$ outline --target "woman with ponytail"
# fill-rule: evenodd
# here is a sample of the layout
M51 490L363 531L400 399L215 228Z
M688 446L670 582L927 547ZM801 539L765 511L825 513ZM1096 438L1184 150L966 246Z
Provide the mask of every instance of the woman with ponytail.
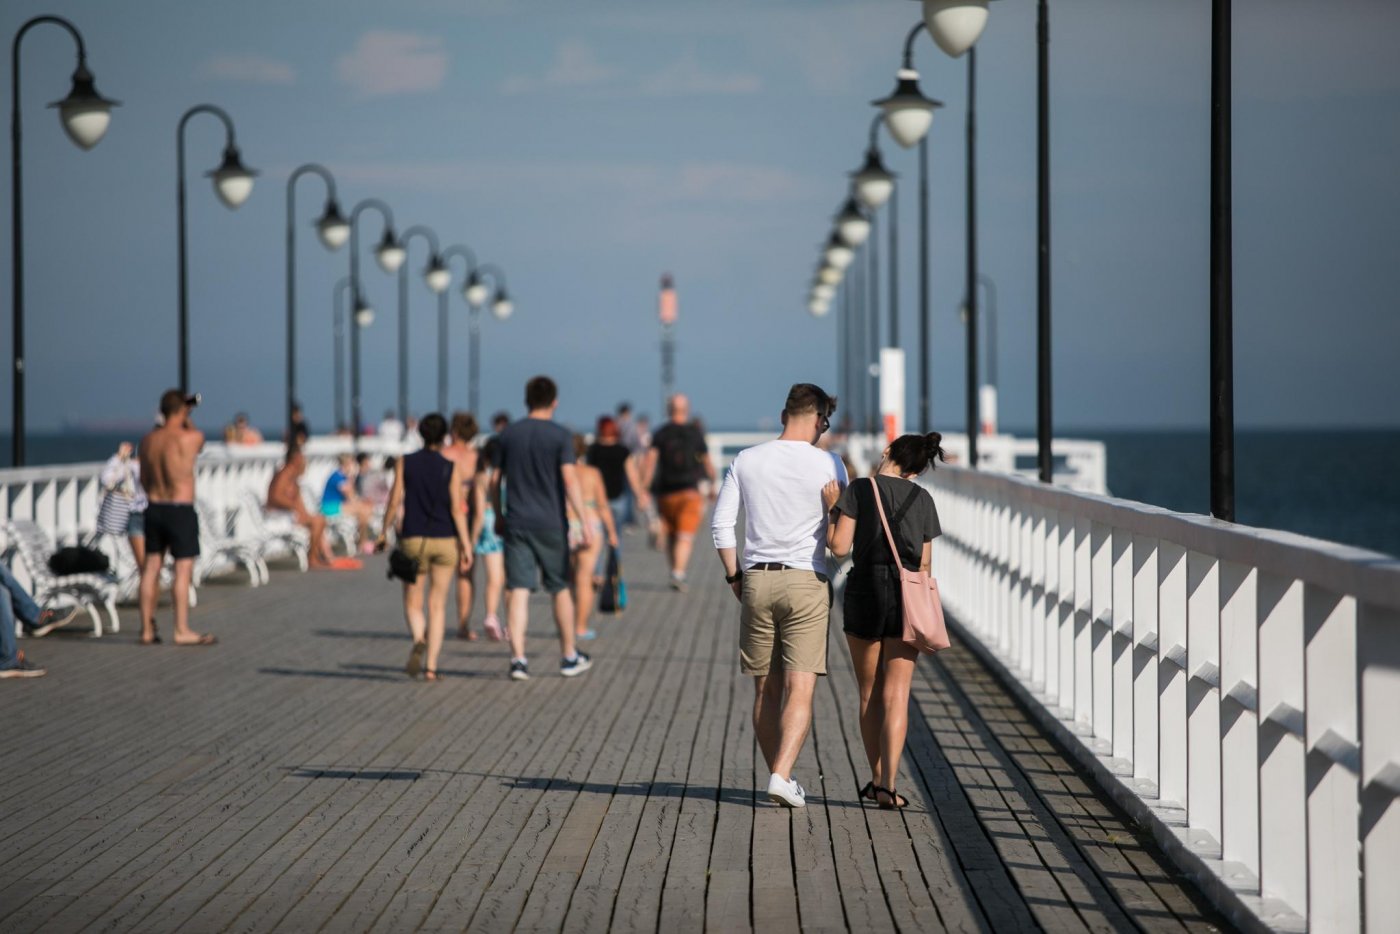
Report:
M878 512L876 489L898 551L900 563L908 570L930 569L932 540L942 532L930 492L912 481L945 457L938 432L925 435L906 434L886 447L874 478L853 481L842 491L833 483L823 488L823 499L828 511L828 546L839 559L851 553L854 562L846 582L843 604L844 630L858 682L861 735L871 770L871 779L859 792L860 799L874 801L883 809L903 808L908 802L894 790L907 731L910 689L918 651L903 641L900 575Z

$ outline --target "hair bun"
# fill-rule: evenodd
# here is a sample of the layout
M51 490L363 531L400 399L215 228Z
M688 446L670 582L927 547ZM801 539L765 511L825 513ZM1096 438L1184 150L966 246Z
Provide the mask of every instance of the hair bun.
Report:
M926 453L927 459L931 465L935 460L946 461L946 456L944 451L941 446L942 436L940 432L929 432L925 437Z

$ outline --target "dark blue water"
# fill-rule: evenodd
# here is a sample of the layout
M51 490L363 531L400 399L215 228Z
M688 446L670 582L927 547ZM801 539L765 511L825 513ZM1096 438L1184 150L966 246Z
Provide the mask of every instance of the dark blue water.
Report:
M1298 431L1241 431L1237 436L1237 519L1245 525L1283 529L1400 556L1400 431ZM1209 512L1208 432L1144 432L1084 430L1064 432L1067 437L1103 439L1107 447L1109 489L1113 495L1184 512ZM122 440L139 440L135 432L120 434L36 434L29 437L28 462L35 465L105 460ZM8 437L0 436L4 465L10 461Z
M1245 525L1286 530L1400 556L1400 431L1241 431L1236 437L1236 483L1237 521ZM1209 432L1122 432L1084 431L1066 435L1102 439L1107 447L1108 486L1113 496L1150 503L1181 512L1209 513Z

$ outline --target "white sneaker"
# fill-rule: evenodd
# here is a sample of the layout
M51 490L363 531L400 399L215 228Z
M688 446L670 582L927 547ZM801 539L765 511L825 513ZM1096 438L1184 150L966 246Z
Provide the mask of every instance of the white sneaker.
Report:
M805 790L794 780L786 780L776 773L772 773L767 787L768 798L781 805L792 808L800 808L805 807Z

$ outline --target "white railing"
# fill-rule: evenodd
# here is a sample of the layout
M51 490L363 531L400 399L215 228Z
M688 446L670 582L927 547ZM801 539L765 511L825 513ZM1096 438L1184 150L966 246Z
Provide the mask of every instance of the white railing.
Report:
M0 470L0 519L20 518L36 521L58 544L85 541L95 532L97 514L102 494L99 478L103 463L79 464ZM284 445L269 443L238 448L212 443L200 454L196 470L196 493L225 515L234 510L244 489L252 489L263 495L284 455ZM316 438L307 445L308 467L303 482L308 488L319 490L335 465L336 455L353 450L351 440L343 438ZM399 453L399 445L368 438L360 441L360 450L376 455Z
M1015 478L944 468L929 476L945 532L935 543L934 568L950 616L1130 812L1152 826L1158 837L1227 912L1252 926L1323 932L1400 930L1400 732L1393 718L1400 709L1400 562L1386 556L1286 533L1253 529L1134 503L1064 491Z
M1102 441L1071 439L1053 439L1052 452L1055 463L1055 485L1084 492L1107 494L1106 448ZM1018 475L1034 479L1038 475L1034 464L1038 442L1033 438L1019 438L1009 435L979 436L979 469L986 472ZM737 453L744 448L773 439L777 432L709 433L707 440L716 469L722 472ZM858 474L865 474L879 458L884 445L884 436L851 433L838 443L855 467ZM943 436L943 446L951 463L966 463L968 455L967 435L950 433Z

